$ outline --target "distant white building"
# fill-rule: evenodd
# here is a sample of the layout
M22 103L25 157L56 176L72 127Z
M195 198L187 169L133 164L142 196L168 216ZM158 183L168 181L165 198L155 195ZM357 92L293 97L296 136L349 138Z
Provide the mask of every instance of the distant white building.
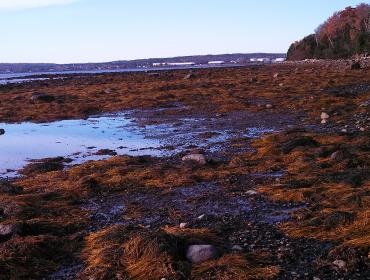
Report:
M208 64L212 65L223 64L226 62L224 61L209 61Z
M166 65L166 63L153 63L152 66L154 67L158 67Z
M191 66L196 64L193 62L176 62L174 63L167 63L167 65L172 66Z
M273 60L275 61L273 62L283 62L287 59L285 58L277 58Z
M257 62L257 58L250 58L250 62Z
M258 58L257 61L260 62L265 63L269 63L271 60L268 58Z

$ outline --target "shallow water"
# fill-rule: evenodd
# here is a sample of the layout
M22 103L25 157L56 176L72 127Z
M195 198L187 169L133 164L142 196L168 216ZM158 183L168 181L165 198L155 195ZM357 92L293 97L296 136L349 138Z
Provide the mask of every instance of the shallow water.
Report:
M238 67L241 65L235 64L224 64L222 65L203 65L181 66L155 67L137 68L110 69L102 70L79 70L55 71L35 72L13 73L0 73L0 85L3 85L17 83L23 83L35 81L40 80L48 80L51 78L36 78L36 76L47 75L58 75L85 74L94 74L115 73L138 72L157 71L178 70L212 68L231 67ZM57 77L52 79L58 79Z
M246 127L240 130L231 130L223 126L215 127L216 119L210 118L181 118L174 122L145 125L139 125L140 119L133 117L133 111L88 118L84 120L65 120L47 123L36 123L26 122L15 124L0 123L0 128L5 129L5 134L0 136L0 177L15 177L18 171L32 160L61 156L72 159L71 165L93 160L106 159L110 155L97 155L98 150L107 149L115 151L119 155L129 155L136 156L140 155L163 156L171 155L187 149L189 146L202 148L212 153L228 147L223 144L229 139L238 135L250 137L256 137L274 130L262 127ZM201 137L205 133L212 133L206 137Z
M108 116L96 118L90 118L86 120L66 120L48 123L31 123L27 122L16 124L8 124L0 123L0 128L5 129L5 134L0 136L0 174L10 176L13 172L10 170L18 170L27 164L29 160L60 156L68 157L74 160L73 163L80 163L89 160L95 160L108 157L94 154L101 149L108 149L115 150L118 154L141 155L160 155L162 152L158 149L160 145L159 141L151 138L146 138L142 131L133 124L133 121L122 115L117 116Z

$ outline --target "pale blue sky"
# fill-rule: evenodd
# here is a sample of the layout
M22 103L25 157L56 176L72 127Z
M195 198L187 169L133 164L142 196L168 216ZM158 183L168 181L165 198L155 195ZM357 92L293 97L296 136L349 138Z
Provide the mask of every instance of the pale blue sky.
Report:
M331 14L348 6L354 6L365 1L343 0L0 0L0 62L54 62L58 63L79 62L93 62L156 57L167 57L180 55L261 52L286 52L290 43L310 33Z

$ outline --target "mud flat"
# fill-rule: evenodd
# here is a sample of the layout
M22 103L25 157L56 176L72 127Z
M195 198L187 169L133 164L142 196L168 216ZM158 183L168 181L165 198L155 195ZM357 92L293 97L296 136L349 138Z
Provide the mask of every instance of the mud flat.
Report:
M341 64L299 63L269 66L211 69L184 70L138 73L99 74L88 76L75 75L65 80L50 80L0 86L0 121L5 133L0 136L0 162L7 158L19 165L4 167L15 171L22 176L0 181L0 279L321 279L370 279L369 269L370 229L369 123L368 107L370 103L370 69L351 70ZM194 263L196 248L207 249L207 259Z

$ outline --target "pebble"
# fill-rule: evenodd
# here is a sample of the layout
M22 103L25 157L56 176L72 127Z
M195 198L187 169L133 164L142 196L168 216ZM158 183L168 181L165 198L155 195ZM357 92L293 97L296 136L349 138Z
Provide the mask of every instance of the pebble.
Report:
M250 190L245 193L248 195L254 195L258 194L258 192L253 190Z
M333 266L334 265L341 270L344 270L346 266L346 262L342 260L336 260L333 262Z
M182 229L184 229L188 227L188 223L180 223L179 227Z
M243 248L242 247L238 245L234 245L233 247L232 245L232 251L243 251Z
M266 107L268 109L274 108L273 107L273 105L271 104L266 104L265 108Z
M325 112L322 112L321 115L321 119L324 120L328 120L330 116L328 116L330 115Z
M203 214L198 217L197 218L198 220L202 220L206 218L206 216L207 215Z
M187 74L184 78L185 79L191 79L195 77L195 75L191 73Z

